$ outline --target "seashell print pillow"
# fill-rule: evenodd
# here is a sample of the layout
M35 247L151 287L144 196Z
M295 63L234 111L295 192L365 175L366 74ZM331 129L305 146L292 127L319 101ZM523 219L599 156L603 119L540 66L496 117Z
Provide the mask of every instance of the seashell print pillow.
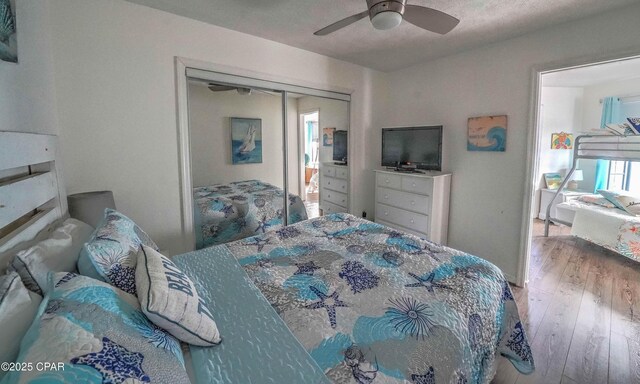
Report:
M82 248L78 262L78 271L83 275L107 282L128 293L136 295L135 278L135 271L137 260L137 254L142 244L157 249L156 245L144 231L130 219L121 213L111 209L105 209L105 216L92 235L90 239Z

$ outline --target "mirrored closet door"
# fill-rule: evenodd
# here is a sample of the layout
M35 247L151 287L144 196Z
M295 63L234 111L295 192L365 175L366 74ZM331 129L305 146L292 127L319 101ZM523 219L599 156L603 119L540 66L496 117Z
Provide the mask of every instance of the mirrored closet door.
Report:
M284 226L324 214L348 211L349 202L348 139L349 111L348 95L336 94L345 100L315 95L318 91L295 87L295 92L287 91L287 84L271 83L256 80L254 84L248 84L246 78L217 80L219 74L188 77L189 149L195 250L258 235L265 239ZM307 111L316 111L311 116Z

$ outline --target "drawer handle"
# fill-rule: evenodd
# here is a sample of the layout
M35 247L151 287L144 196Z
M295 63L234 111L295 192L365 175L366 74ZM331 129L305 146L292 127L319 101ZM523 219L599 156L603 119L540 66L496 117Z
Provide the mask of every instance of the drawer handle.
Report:
M412 186L415 187L416 187L416 183L414 182L412 182Z
M385 194L384 199L388 199L389 197L390 196L386 195Z
M388 216L388 212L386 210L384 214L386 216Z
M414 224L414 219L412 219L410 220L411 224Z
M413 200L412 199L410 203L412 204L410 205L415 205L415 201Z
M391 181L389 179L385 179L385 183L389 183Z
M345 199L342 199L342 203L345 203Z

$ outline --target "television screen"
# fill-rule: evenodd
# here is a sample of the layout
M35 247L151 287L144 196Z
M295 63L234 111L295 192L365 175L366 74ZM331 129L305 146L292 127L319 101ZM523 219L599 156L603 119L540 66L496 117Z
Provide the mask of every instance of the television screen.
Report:
M347 163L348 149L347 130L339 130L334 132L333 141L333 160L335 161Z
M442 126L426 126L422 127L396 128L382 129L382 166L396 166L410 163L420 169L441 171L442 143Z

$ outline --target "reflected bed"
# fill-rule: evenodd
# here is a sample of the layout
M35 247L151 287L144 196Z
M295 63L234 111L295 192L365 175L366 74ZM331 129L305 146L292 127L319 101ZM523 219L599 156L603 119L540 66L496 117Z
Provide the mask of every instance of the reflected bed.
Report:
M280 188L257 179L193 188L194 204L194 215L196 238L196 249L224 243L275 230L282 227L284 206L284 191ZM290 193L287 200L289 212L289 225L307 219L307 213L303 203L299 196Z

